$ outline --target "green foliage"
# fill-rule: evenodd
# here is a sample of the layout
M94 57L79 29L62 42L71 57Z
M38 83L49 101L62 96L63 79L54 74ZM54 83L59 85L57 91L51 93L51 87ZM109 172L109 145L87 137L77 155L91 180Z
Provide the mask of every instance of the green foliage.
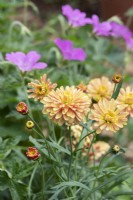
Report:
M121 153L114 155L110 154L100 163L88 163L88 158L82 157L82 151L78 151L83 148L83 139L90 131L91 123L80 123L83 128L82 136L77 151L72 152L70 146L68 139L69 131L66 126L59 127L53 124L42 112L43 107L41 103L33 101L33 99L28 99L27 90L27 84L32 81L37 80L45 73L51 81L57 83L58 87L65 86L77 85L81 82L87 84L92 77L108 76L110 79L116 71L122 72L125 65L125 49L121 47L121 40L118 46L117 42L112 39L99 37L93 35L89 26L72 29L62 15L53 14L48 21L42 21L40 14L38 9L32 1L6 0L0 0L0 7L1 8L0 17L1 28L0 35L0 47L1 51L0 56L0 200L10 199L15 200L54 200L58 199L95 200L129 200L133 198L133 189L132 185L133 181L133 172L132 165L125 159ZM35 70L25 73L20 72L18 68L5 60L5 54L9 52L20 51L27 52L34 50L42 55L41 61L48 63L48 68L41 70ZM72 40L75 47L83 47L87 54L87 59L83 62L63 60L61 53L54 43L54 39L58 37ZM100 139L110 141L111 145L117 142L127 146L129 141L133 139L132 132L133 126L132 119L130 119L127 127L111 139L105 136L94 136L94 142ZM26 121L30 119L27 115L22 115L16 112L16 105L21 101L26 102L29 108L29 113L36 123L34 129L28 130L25 126ZM26 154L27 148L31 146L36 147L41 155L41 158L34 160L27 159ZM122 86L121 81L114 92L112 97L116 99ZM132 78L129 73L123 81L131 83ZM127 13L128 16L132 16L132 7ZM54 2L46 0L49 4ZM128 138L126 134L128 131Z

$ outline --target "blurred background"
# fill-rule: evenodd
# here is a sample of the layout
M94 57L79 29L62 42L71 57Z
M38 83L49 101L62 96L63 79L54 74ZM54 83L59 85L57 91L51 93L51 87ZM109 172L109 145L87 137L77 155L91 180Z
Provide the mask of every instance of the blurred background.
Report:
M36 5L39 10L41 15L40 22L41 24L43 19L44 20L49 17L55 13L60 11L61 6L65 4L70 4L76 8L78 8L82 11L86 12L89 17L94 13L98 15L102 20L106 20L111 17L115 15L119 16L124 23L127 23L128 26L133 29L133 24L131 17L130 20L128 18L129 16L132 17L133 13L133 8L132 10L133 4L133 0L90 0L83 0L85 1L79 0L37 0L33 0L30 2L32 2ZM18 2L22 1L23 0L18 0Z
M39 11L40 12L39 21L35 20L40 26L44 21L45 20L61 10L61 6L65 4L70 4L70 5L80 9L82 11L86 12L89 17L94 13L98 15L102 20L106 20L111 17L115 15L119 16L122 20L125 23L131 28L133 29L132 17L133 13L133 8L132 10L133 4L133 0L85 0L84 1L80 0L32 0L28 2L30 2L35 4ZM5 3L14 4L15 7L16 2L21 3L25 2L25 5L28 0L0 0L0 5L1 9L3 9L9 5ZM35 17L31 16L33 15L33 9L31 9L29 5L28 7L29 13L28 19L29 23ZM22 7L17 9L18 14L17 19L21 19L23 15L23 11ZM130 16L130 19L127 18ZM20 6L22 5L17 5Z

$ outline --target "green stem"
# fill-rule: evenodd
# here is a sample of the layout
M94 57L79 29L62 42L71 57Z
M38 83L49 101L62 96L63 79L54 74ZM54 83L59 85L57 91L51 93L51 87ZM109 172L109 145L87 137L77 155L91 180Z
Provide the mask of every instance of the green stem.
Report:
M44 200L44 171L42 165L38 159L38 162L42 171L42 200Z
M34 128L32 130L36 133L43 139L45 138Z
M28 116L31 120L32 121L33 121L35 125L42 134L44 136L41 129L34 119L33 118L33 117L29 115L31 114L27 114Z
M68 173L68 182L70 180L70 176L72 163L73 152L72 147L72 140L71 131L71 127L69 127L69 133L70 147L70 152L71 152L69 164Z
M46 139L45 138L45 136L43 136L35 129L33 129L37 134L45 140L45 143L46 145L49 157L49 159L51 159L49 147L51 148Z
M32 183L36 170L38 166L39 165L36 165L33 171L29 182L28 189L28 196L30 200L31 193L31 189Z
M95 130L91 132L86 135L80 139L80 140L76 146L76 152L77 150L79 145L82 141L83 139L95 132Z
M45 142L47 149L48 150L49 160L52 157L50 156L50 150L49 150L51 147L48 142L47 139L45 137L40 127L38 125L35 120L28 114L28 116L34 123L38 129L38 131L34 127L33 129L41 138L43 138ZM40 131L40 133L38 131ZM40 134L41 133L41 134Z
M117 84L115 83L112 95L111 99L112 98L115 92Z
M52 129L53 139L57 142L55 131L54 123L52 123L51 127L52 125Z
M27 25L28 13L28 0L24 0L24 24Z
M24 76L22 74L21 72L21 75L22 85L25 95L25 99L27 106L28 104L28 109L31 116L33 117L32 114L30 105L28 97L27 91L25 87L26 87L25 84Z
M97 181L98 183L98 178L99 172L101 168L101 166L106 156L111 153L110 151L108 152L103 156L101 160L98 168L96 174L96 178L92 187L92 190L94 190L96 183ZM94 191L94 195L95 197L95 193ZM90 196L91 191L89 194ZM89 197L88 195L87 199Z
M78 124L90 132L91 130L88 128L87 124L85 124L82 122L81 122Z

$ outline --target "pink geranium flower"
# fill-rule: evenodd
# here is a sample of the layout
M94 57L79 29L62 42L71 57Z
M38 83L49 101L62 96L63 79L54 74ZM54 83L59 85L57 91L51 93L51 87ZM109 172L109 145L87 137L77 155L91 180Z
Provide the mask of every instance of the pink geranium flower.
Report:
M74 27L78 27L83 26L89 23L89 18L86 17L86 13L82 12L78 9L74 9L69 5L63 5L62 8L62 14L67 17L69 24Z
M7 53L6 56L6 60L16 65L20 70L24 72L25 71L30 71L34 69L43 69L47 67L47 64L42 62L38 62L38 60L39 60L41 56L35 51L30 51L30 52L26 54L22 52L15 52Z
M72 41L68 40L63 40L59 38L56 38L55 43L57 45L61 52L65 60L73 60L84 61L86 57L86 55L85 51L81 48L74 48L73 45Z

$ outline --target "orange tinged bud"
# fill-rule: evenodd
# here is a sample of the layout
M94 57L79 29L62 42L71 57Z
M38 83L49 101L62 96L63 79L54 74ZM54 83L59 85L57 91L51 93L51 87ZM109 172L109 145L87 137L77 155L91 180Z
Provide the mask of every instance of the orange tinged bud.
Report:
M41 156L37 149L33 147L28 147L28 151L26 153L27 157L32 160L36 160L37 159Z
M87 85L85 85L85 84L81 82L80 84L75 87L78 89L79 89L85 93L87 93Z
M28 106L23 102L19 102L16 107L17 112L22 113L20 114L24 114L23 115L28 113Z
M119 74L114 74L113 78L112 76L112 81L117 84L118 83L122 80L122 76Z

